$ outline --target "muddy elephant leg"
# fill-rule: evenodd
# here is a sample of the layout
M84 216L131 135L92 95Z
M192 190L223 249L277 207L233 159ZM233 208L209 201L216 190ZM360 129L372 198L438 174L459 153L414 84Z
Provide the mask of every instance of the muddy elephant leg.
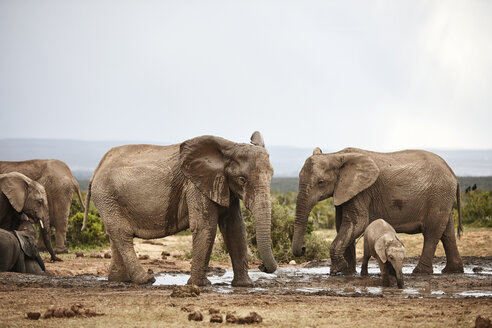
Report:
M364 242L364 253L361 268L361 275L363 276L367 276L368 274L368 262L371 256L370 253L369 247L367 242Z
M68 251L66 244L66 235L68 223L68 217L70 209L71 202L71 198L67 201L65 201L65 204L61 203L57 210L57 214L52 218L50 217L51 224L55 229L55 249L54 249L56 253L67 253ZM66 206L67 203L69 206L65 208L60 207L62 206Z
M219 227L231 259L234 273L234 277L232 281L232 286L253 286L253 283L248 274L247 249L246 231L244 221L241 213L239 200L235 200L231 204L228 212L219 218Z
M187 193L190 225L190 229L192 232L192 249L191 276L187 283L200 286L209 285L210 281L206 278L210 257L215 239L218 221L218 210L216 205L209 200L197 190L191 196Z
M443 273L464 273L463 263L457 247L455 235L454 220L451 213L448 223L444 232L441 238L442 243L445 251L446 257L446 265L442 272Z
M130 282L131 280L126 269L124 265L123 259L120 253L116 247L115 247L113 242L111 242L111 261L108 278L109 281Z
M351 275L356 273L356 255L355 240L349 244L345 251L344 256L347 262L347 269L342 272L346 275ZM358 238L358 237L359 236L355 237Z
M153 274L146 272L138 261L133 245L133 238L134 234L129 223L125 218L121 217L116 218L112 217L108 222L117 222L117 224L106 225L108 234L110 238L112 250L115 250L116 257L120 254L123 264L131 281L136 284L142 284L153 283L155 280ZM119 270L116 258L115 262L115 270ZM120 273L120 277L125 278L123 274Z
M381 269L382 282L382 286L387 287L391 286L390 285L389 270L389 262L383 263L380 261L379 260L380 271Z
M424 233L424 241L422 253L420 257L419 261L417 265L412 272L415 274L433 274L433 268L432 264L437 244L439 240L433 236L431 237Z

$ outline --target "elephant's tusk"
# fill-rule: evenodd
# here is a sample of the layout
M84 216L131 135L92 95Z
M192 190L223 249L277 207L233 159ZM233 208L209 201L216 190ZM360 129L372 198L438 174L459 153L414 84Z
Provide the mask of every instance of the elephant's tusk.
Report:
M43 221L41 219L39 222L42 229L44 229Z

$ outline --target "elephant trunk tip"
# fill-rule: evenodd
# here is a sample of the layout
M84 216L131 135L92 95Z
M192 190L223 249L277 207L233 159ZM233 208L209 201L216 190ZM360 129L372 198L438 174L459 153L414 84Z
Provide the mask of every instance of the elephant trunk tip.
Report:
M300 257L304 255L306 250L305 246L300 247L302 248L297 248L293 249L293 255L297 257Z
M277 264L275 262L272 266L268 267L263 263L257 268L262 272L267 273L273 273L275 272L277 268Z

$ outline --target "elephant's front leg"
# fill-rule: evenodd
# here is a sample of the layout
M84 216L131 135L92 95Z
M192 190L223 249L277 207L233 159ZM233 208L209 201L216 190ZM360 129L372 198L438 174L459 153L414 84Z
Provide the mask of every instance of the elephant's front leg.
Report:
M210 281L206 277L211 253L216 234L218 219L218 213L217 206L200 193L200 195L196 195L196 198L200 198L198 201L188 198L190 229L192 232L192 251L191 274L188 284L192 284L200 286L210 285Z
M234 277L232 282L232 286L253 286L253 283L248 274L247 249L246 231L244 221L241 213L239 200L237 199L232 201L229 210L219 218L219 227L223 236L225 243L231 259L234 273Z

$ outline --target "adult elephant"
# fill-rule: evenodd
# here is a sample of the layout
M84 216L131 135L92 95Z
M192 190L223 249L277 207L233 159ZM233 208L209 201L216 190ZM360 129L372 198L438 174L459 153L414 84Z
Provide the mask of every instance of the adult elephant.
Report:
M460 211L460 190L458 181L453 172L443 159L432 153L419 150L410 150L388 153L378 153L349 147L336 153L324 154L317 147L312 156L307 159L299 175L299 191L297 199L295 225L292 248L294 255L299 256L304 252L303 243L308 217L313 206L319 201L333 196L336 212L336 225L337 235L330 248L331 266L330 274L342 272L346 274L355 273L355 241L362 233L369 223L379 218L383 219L394 227L397 232L413 234L422 233L424 237L423 250L418 264L412 272L417 273L433 273L432 262L437 244L441 240L445 250L447 262L443 272L463 272L463 265L456 243L452 210L455 198L457 198L459 223L457 235L461 235L462 227Z
M167 146L141 145L129 145L113 148L102 159L90 180L86 202L85 223L91 195L104 223L111 242L112 257L108 280L114 281L130 281L138 284L149 283L155 280L152 274L145 271L138 262L132 243L133 237L148 239L164 237L189 228L192 232L192 256L190 284L203 285L209 284L206 274L218 224L231 258L234 274L232 286L251 286L252 282L248 275L246 231L240 208L240 198L244 201L245 206L252 211L255 221L258 250L263 263L260 267L264 272L273 273L277 266L271 250L271 215L270 184L273 170L260 133L255 131L251 139L252 145L235 143L216 136L203 136L191 139L179 144Z
M37 248L36 241L36 234L30 222L26 220L21 223L18 230L8 231L0 228L0 252L2 255L0 258L0 272L7 271L36 274L42 274L46 273L46 268Z
M49 210L49 221L46 222L46 227L49 231L50 227L55 227L55 251L58 253L67 253L66 238L69 212L71 206L73 193L76 192L82 206L84 206L81 195L79 185L73 176L69 167L62 161L53 159L47 160L32 160L16 162L0 162L0 173L6 173L15 171L23 174L43 185L47 194ZM40 236L39 246L43 244L48 248L49 247Z
M25 214L40 224L41 235L48 246L48 250L51 256L52 261L60 260L56 255L49 241L50 233L47 228L49 220L48 202L45 190L42 185L20 173L16 172L10 172L12 173L0 174L0 228L8 231L23 230L24 222L21 215Z

